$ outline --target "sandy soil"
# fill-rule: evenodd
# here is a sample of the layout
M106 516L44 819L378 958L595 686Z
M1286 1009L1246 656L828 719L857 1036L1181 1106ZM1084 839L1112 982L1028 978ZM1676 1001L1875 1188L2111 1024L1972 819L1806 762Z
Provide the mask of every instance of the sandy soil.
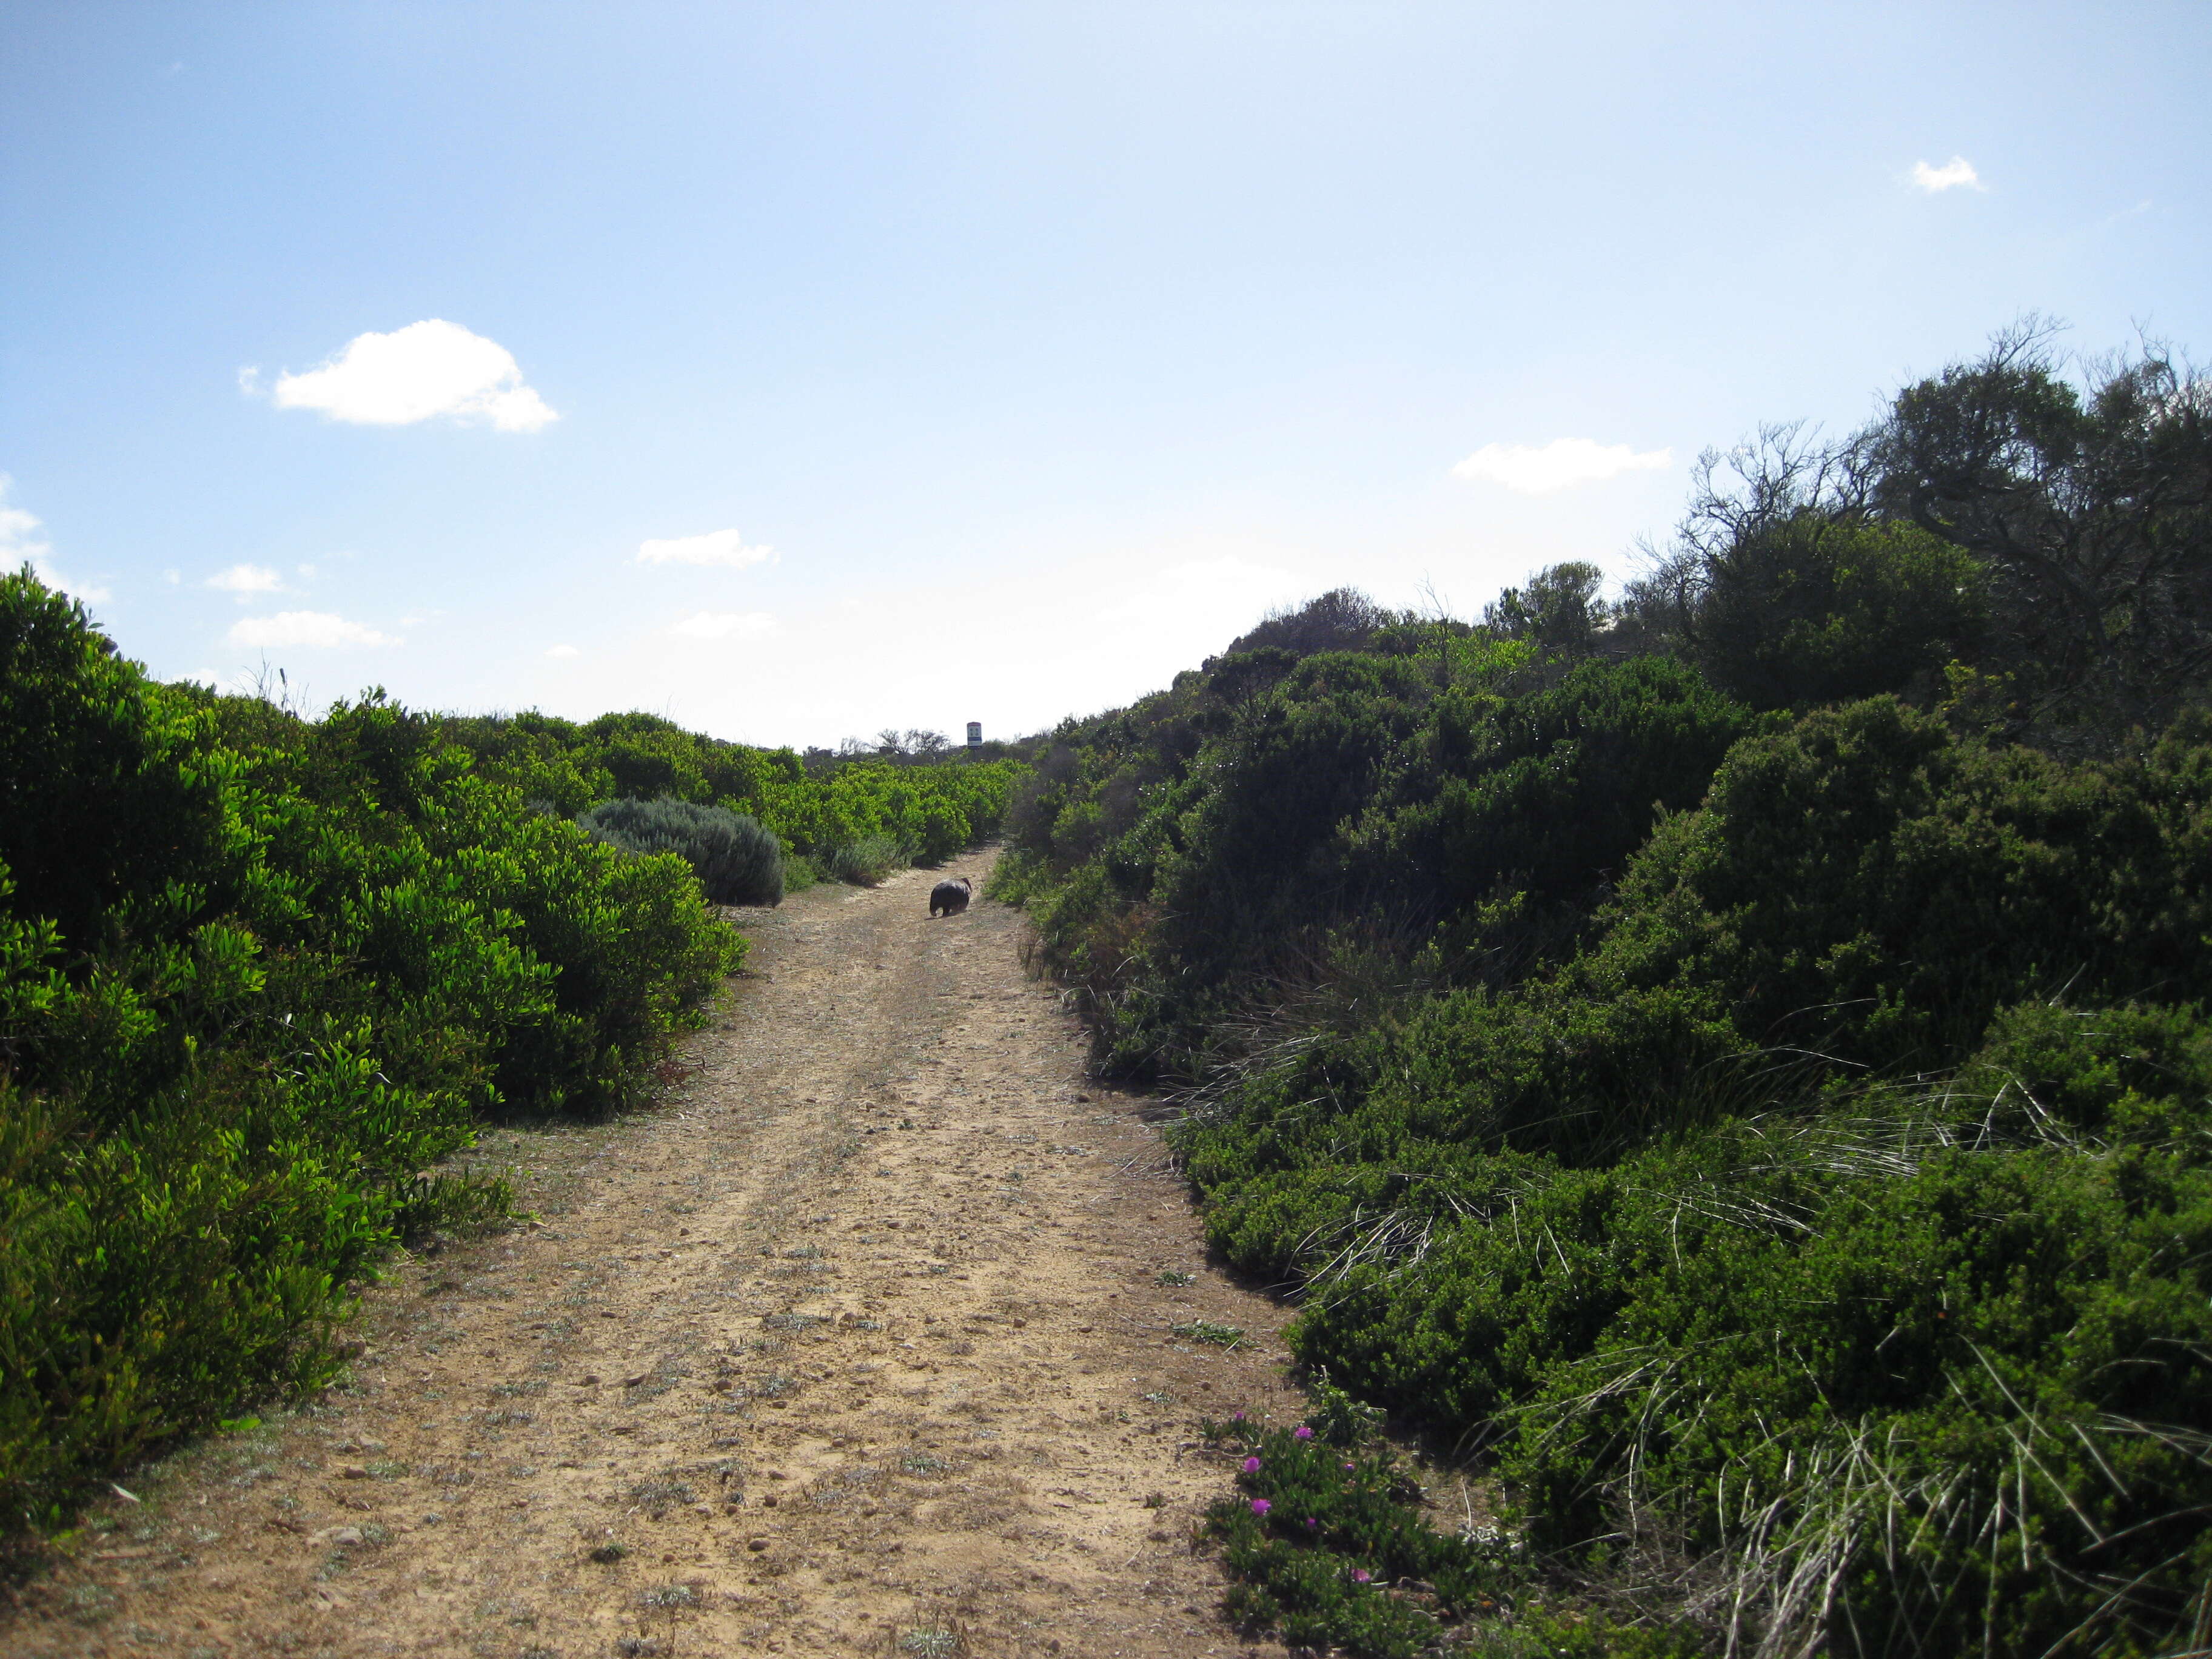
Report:
M823 886L739 919L757 946L746 977L659 1107L605 1127L489 1136L477 1158L514 1162L535 1224L400 1261L366 1299L352 1381L295 1413L214 1439L142 1474L0 1612L0 1650L13 1655L788 1655L1177 1656L1252 1651L1218 1621L1218 1568L1189 1545L1194 1517L1227 1477L1195 1444L1195 1419L1239 1407L1286 1412L1279 1309L1207 1267L1197 1224L1141 1100L1085 1082L1078 1028L1018 966L1018 917L988 902L949 921L927 917L930 872L911 872L872 891ZM1176 1329L1201 1321L1245 1329L1252 1341L1228 1351ZM981 880L986 855L955 866Z

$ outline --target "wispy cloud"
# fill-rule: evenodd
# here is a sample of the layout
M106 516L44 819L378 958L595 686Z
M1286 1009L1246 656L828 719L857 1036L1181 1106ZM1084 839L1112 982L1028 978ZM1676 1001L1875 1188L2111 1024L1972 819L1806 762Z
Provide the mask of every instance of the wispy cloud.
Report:
M336 421L399 426L443 416L466 422L485 422L501 431L533 432L557 419L557 414L524 380L517 361L506 348L455 323L433 318L386 333L366 332L355 337L327 363L303 374L280 374L270 393L276 407L318 410ZM240 388L251 395L258 386L258 369L240 370Z
M14 483L6 474L0 474L0 568L13 570L27 562L45 586L88 605L105 602L112 595L107 586L76 580L64 574L52 562L52 544L41 536L42 522L37 516L8 501Z
M242 603L258 594L274 593L287 591L280 574L275 568L240 562L207 578L203 585L207 587L232 593Z
M738 530L726 529L689 537L645 540L637 550L636 562L644 564L675 563L741 568L771 559L775 554L771 546L744 544Z
M264 647L380 647L402 645L403 641L331 613L298 611L278 613L270 617L243 618L233 625L226 636L231 645Z
M1603 446L1586 438L1560 438L1540 447L1487 443L1452 468L1455 477L1495 483L1522 494L1542 494L1607 479L1626 471L1665 470L1674 464L1671 447L1639 452L1626 445Z
M581 654L578 647L565 642L552 646L544 653L546 657L556 659L568 659L577 658Z
M773 629L775 618L764 613L714 613L702 611L670 626L669 634L682 638L712 640L757 635Z
M1962 156L1955 155L1947 162L1936 167L1923 160L1916 161L1911 172L1911 182L1923 191L1932 194L1960 188L1969 188L1978 191L1987 190L1973 166Z

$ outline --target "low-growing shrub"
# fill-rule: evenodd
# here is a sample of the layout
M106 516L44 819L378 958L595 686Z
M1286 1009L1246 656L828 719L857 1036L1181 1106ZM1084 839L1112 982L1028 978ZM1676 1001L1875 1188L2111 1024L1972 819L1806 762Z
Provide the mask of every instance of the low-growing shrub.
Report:
M1203 1439L1237 1461L1237 1491L1207 1507L1202 1535L1218 1545L1232 1583L1223 1605L1230 1618L1251 1634L1275 1633L1294 1650L1340 1650L1355 1659L1413 1659L1454 1639L1459 1650L1516 1655L1626 1656L1632 1659L1686 1659L1700 1647L1696 1630L1631 1626L1578 1607L1547 1608L1528 1596L1534 1580L1513 1540L1497 1528L1447 1534L1431 1523L1421 1510L1422 1490L1387 1445L1348 1449L1306 1427L1256 1426L1241 1418L1201 1424Z
M872 886L880 884L890 873L915 861L911 849L887 835L866 835L832 848L823 862L823 872L827 878L857 885Z
M755 819L721 807L701 805L665 797L649 800L626 798L601 802L577 820L594 837L635 854L674 853L684 858L698 877L708 901L716 904L772 906L781 902L785 889L784 860L777 838Z

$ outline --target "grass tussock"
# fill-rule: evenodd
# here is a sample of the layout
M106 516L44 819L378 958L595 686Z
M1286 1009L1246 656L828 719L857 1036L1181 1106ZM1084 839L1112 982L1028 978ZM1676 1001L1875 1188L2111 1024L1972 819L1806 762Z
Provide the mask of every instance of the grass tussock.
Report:
M866 835L831 848L823 860L823 870L827 879L862 886L877 886L892 872L917 862L915 848L889 835Z

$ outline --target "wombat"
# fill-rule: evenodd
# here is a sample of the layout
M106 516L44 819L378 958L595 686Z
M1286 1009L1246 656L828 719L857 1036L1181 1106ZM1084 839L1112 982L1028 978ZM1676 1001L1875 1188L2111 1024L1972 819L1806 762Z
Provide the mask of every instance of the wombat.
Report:
M933 888L930 902L930 914L933 919L941 913L948 916L965 911L972 895L972 883L965 877L941 881Z

